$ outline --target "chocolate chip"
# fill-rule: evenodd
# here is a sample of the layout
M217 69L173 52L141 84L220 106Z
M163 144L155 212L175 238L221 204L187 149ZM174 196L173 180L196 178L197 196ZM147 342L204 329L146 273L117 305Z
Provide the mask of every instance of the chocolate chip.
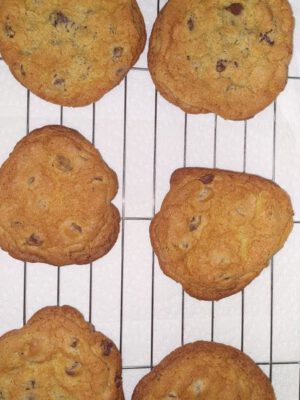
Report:
M234 65L237 69L239 65L237 61L234 61Z
M189 243L186 241L182 241L180 245L180 247L184 249L188 249L189 247Z
M116 375L115 378L115 384L117 388L120 388L122 384L122 377L120 375Z
M124 68L119 68L118 70L117 68L116 74L119 75L125 75L126 73L126 69Z
M61 78L56 78L53 82L53 84L59 86L59 85L63 85L65 83L65 79Z
M109 28L109 32L113 34L115 34L117 31L117 27L114 25L110 25Z
M50 43L52 46L57 46L61 45L62 41L63 40L57 39L52 39L51 38Z
M214 175L212 174L209 174L205 175L198 179L204 184L208 184L212 182L213 182L214 178Z
M10 21L6 21L4 26L4 30L7 37L9 38L13 38L15 36L15 32L12 27L10 23L8 22Z
M196 394L198 398L201 393L203 384L202 385L202 380L200 379L195 380L192 384L192 388L195 396Z
M237 86L236 86L233 84L229 84L226 89L226 92L237 90Z
M103 339L101 343L102 355L105 356L109 356L113 347L113 343L111 341L104 339L104 341Z
M26 76L26 73L23 65L21 63L20 67L20 71L22 76Z
M234 210L235 214L238 214L239 216L246 217L247 215L247 211L245 209L241 208L237 208Z
M198 200L201 201L205 202L211 199L214 195L213 191L209 188L205 187L199 194L198 196Z
M232 276L229 275L225 273L221 273L223 274L219 275L218 279L225 281L227 281L233 278L232 277Z
M200 226L201 222L201 216L193 216L193 217L190 222L189 225L189 231L192 232L196 230Z
M37 234L33 233L30 237L26 239L26 243L30 246L38 247L42 245L43 243L43 241Z
M69 366L65 368L65 371L67 375L71 376L75 376L78 372L81 366L81 363L78 361L73 362L70 366Z
M30 390L35 388L36 384L36 381L34 380L29 380L26 384L26 390Z
M78 344L78 339L76 338L72 338L70 346L73 348L76 348Z
M60 11L56 11L52 13L51 13L49 18L51 23L54 27L56 27L61 24L65 24L65 25L69 23L70 21L68 17Z
M239 3L233 3L231 4L227 7L225 7L225 11L226 10L230 12L234 15L236 16L241 14L244 9L243 5Z
M73 168L71 164L71 160L66 157L62 155L57 155L56 158L56 164L58 169L64 172L70 172Z
M115 47L113 50L113 57L116 58L120 58L123 54L123 49L124 51L123 47Z
M86 73L84 73L80 75L79 79L82 80L86 80L88 78L89 74L88 72Z
M195 30L194 29L194 20L190 17L187 22L188 29L191 31Z
M35 181L35 177L30 177L30 179L29 177L27 181L28 185L32 185Z
M82 229L81 226L77 225L79 224L73 223L71 225L71 229L74 231L76 231L80 233L82 233Z
M38 199L37 203L39 208L44 210L48 208L48 202L46 200L42 199Z
M270 38L268 34L273 31L271 30L269 31L264 33L260 33L260 42L265 41L271 46L273 46L275 43L275 41L274 41Z
M14 221L12 222L11 223L11 227L14 228L21 228L19 227L23 226L22 222L18 221ZM1 400L1 397L0 399Z
M86 15L91 15L95 14L95 10L91 8L89 8L85 10L84 13Z
M221 59L217 61L216 67L216 71L221 73L222 72L226 69L227 60L223 60Z
M79 258L90 257L90 253L88 251L78 250L73 250L75 251L70 251L68 252L69 256L73 259L73 258L77 259Z

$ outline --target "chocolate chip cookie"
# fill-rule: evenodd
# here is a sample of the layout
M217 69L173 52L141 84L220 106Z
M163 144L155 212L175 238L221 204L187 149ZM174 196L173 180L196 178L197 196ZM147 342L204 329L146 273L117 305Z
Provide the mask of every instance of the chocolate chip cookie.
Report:
M151 241L163 272L181 284L187 293L196 298L206 300L217 300L232 295L245 287L267 266L271 258L284 244L293 226L293 211L289 195L276 184L259 176L216 169L196 168L183 168L175 171L171 178L171 188L163 202L161 209L153 219L150 228Z
M285 87L287 79L287 72L292 53L292 42L294 21L290 5L287 0L242 0L238 2L232 2L228 0L169 0L157 18L152 31L148 56L149 69L156 87L165 98L189 113L214 112L227 119L238 120L250 118L270 104Z
M68 306L61 307L47 307L37 312L22 329L11 331L0 338L0 400L73 400L77 399L94 400L123 400L121 369L121 358L119 352L113 342L101 333L95 331L91 325L84 321L83 316L76 310Z
M96 101L120 82L135 63L144 48L146 36L143 18L135 0L63 0L58 2L53 0L2 0L0 4L0 52L15 77L26 87L34 93L47 101L66 106L83 106Z
M166 357L147 375L138 383L133 394L132 400L173 400L180 399L197 400L201 399L206 400L275 400L274 392L269 380L259 367L244 353L230 346L210 342L198 341L178 348Z
M0 170L0 247L18 259L30 262L43 262L59 266L70 264L83 264L91 262L106 254L114 244L118 235L120 218L118 210L110 203L117 193L118 185L116 174L108 167L92 144L76 131L62 126L47 126L32 132L20 141Z

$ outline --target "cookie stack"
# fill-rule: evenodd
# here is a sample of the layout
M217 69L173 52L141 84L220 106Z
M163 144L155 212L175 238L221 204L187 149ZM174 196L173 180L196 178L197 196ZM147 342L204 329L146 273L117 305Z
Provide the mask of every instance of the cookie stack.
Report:
M270 104L285 87L292 50L293 18L291 8L286 0L241 1L233 4L226 0L169 0L158 16L152 31L148 56L149 70L159 92L169 101L190 113L215 113L225 118L237 120L250 118ZM178 169L171 176L171 187L150 226L151 243L164 273L181 284L188 294L200 300L219 300L242 290L267 266L272 256L283 247L293 227L293 208L288 194L272 181L246 173L194 167ZM0 247L14 258L29 262L44 262L58 267L73 264L88 264L105 255L115 244L119 234L120 214L112 202L118 191L117 175L103 160L98 150L78 132L66 127L51 125L33 131L18 143L0 170ZM0 4L0 50L13 75L28 89L45 100L64 106L80 107L97 101L121 81L136 62L144 48L146 37L144 20L135 0L81 0L77 1L3 0ZM123 400L121 356L113 342L86 322L78 311L69 306L45 308L36 313L22 329L9 332L0 338L0 400L97 400ZM248 356L229 346L201 341L186 345L174 351L140 381L133 394L133 400L154 399L275 400L275 395L269 380Z

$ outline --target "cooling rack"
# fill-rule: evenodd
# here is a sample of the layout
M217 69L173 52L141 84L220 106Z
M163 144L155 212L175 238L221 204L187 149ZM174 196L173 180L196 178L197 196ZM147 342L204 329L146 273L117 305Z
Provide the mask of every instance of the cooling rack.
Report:
M290 67L287 87L274 103L254 118L245 122L226 121L211 114L197 116L184 113L164 100L155 90L147 69L146 50L137 64L122 83L96 104L78 109L64 108L47 103L27 91L13 78L4 62L0 58L0 163L4 161L18 140L32 129L48 124L62 124L77 129L96 145L106 161L118 174L120 188L115 202L122 216L121 230L118 242L108 255L90 265L58 268L39 264L25 264L0 251L0 334L21 326L36 311L45 305L69 304L79 309L96 327L115 341L122 352L125 396L128 400L137 381L172 350L184 343L200 339L222 342L241 349L251 356L272 380L278 400L300 400L300 390L300 142L300 31L297 23L300 19L300 4L298 0L292 0L296 22L294 55ZM151 248L148 231L150 222L169 187L169 177L173 170L182 166L211 166L258 174L274 180L290 193L295 211L293 231L285 246L273 259L270 266L250 285L242 292L218 302L198 301L183 293L180 286L162 274ZM139 4L146 19L148 36L158 11L166 1L140 0Z

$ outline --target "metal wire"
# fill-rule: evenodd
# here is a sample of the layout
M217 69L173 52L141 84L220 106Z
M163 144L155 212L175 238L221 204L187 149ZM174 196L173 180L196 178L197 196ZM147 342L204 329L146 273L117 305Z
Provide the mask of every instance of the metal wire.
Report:
M273 291L274 271L274 261L272 258L270 272L271 276L270 291L270 355L269 361L265 361L257 362L257 365L264 366L269 366L270 369L269 376L272 381L273 365L299 365L299 361L273 361L273 307L274 295ZM146 370L154 368L154 335L155 329L154 322L155 310L154 306L155 286L155 257L153 252L152 257L151 314L150 365L127 365L123 366L123 370L137 370L144 369ZM153 216L156 212L156 184L157 168L156 164L157 156L157 129L158 107L158 95L155 91L154 134L153 173ZM126 189L125 191L126 161L123 164L123 193L122 200L123 207L122 252L122 272L124 267L124 248L125 232L124 221L150 221L152 217L125 217ZM273 136L273 156L272 179L275 180L276 146L276 101L274 107ZM244 316L245 302L244 291L241 292L241 350L244 350L244 335L245 331L244 322L245 314ZM218 125L218 117L215 115L214 128L213 168L217 166L217 147ZM188 115L185 114L184 130L183 161L183 166L186 166L187 156L187 147L188 131L187 127ZM181 321L181 343L185 344L184 337L185 321L184 317L185 311L185 295L182 291L182 301L181 310L182 314ZM243 171L246 172L247 162L247 120L244 123L244 144ZM125 127L126 123L127 82L125 83L124 126L124 160L126 160L126 131ZM214 309L214 302L212 302L211 317L211 340L214 341L214 320L215 316ZM136 67L132 69L137 72L147 72L148 68ZM123 279L121 279L121 297L123 300ZM123 303L121 300L121 315L124 314L122 309ZM300 79L300 77L289 77L289 79ZM120 341L120 347L122 350L122 338ZM300 221L294 221L295 224L300 223Z
M133 365L128 366L124 365L122 369L124 370L133 369L150 369L154 367L155 366L154 364L151 368L151 365L137 365L133 366ZM272 365L299 365L299 361L275 361L277 362L272 362ZM254 364L261 366L269 366L271 365L269 361L263 361L261 362L257 362Z
M154 115L154 143L153 166L153 202L152 213L154 217L156 210L156 180L157 176L156 174L157 152L157 109L158 105L157 101L158 97L157 90L155 90L155 101L154 108L155 106ZM151 294L151 336L150 361L151 369L153 368L154 350L154 315L155 309L154 311L155 281L155 255L152 249L152 271ZM159 0L158 0L157 7L159 13Z
M241 296L241 345L240 347L242 352L244 349L244 320L245 300L245 294L244 289L242 289ZM243 157L243 170L244 174L246 172L247 158L247 121L244 121L244 147L243 152L244 150Z
M183 167L186 167L187 161L187 124L188 118L187 113L185 113L184 120L184 135L183 154ZM184 345L185 341L184 340L185 318L185 293L183 289L182 291L182 303L181 307L182 309L181 314L182 312L181 321L181 345Z
M89 280L89 321L91 324L92 320L92 314L93 294L93 263L90 263ZM95 145L95 140L96 120L96 107L95 103L93 103L92 112L93 112L92 123L92 144Z
M270 274L271 282L270 306L270 362L269 377L272 382L273 374L273 367L272 363L273 359L273 316L274 294L273 290L274 284L274 257L272 257L271 262ZM272 180L275 181L276 169L276 138L277 116L277 110L276 101L274 102L273 113L273 152L272 175Z
M23 283L23 325L25 325L27 320L26 305L27 307L27 264L28 263L24 262L24 266ZM26 134L28 134L30 129L30 92L31 91L27 90L26 109Z
M126 202L126 166L127 132L127 76L124 81L124 113L123 136L123 164L122 187L122 208L121 217L122 221L121 236L121 284L120 307L120 343L119 348L122 355L123 348L123 315L124 293L124 260L125 238L125 224Z
M59 266L57 269L57 301L57 306L61 305L60 304L60 292L61 284L60 286L61 280L61 269ZM64 111L63 106L60 106L60 125L63 125L63 113Z
M213 160L213 167L216 168L217 166L217 135L218 123L218 119L217 115L215 115L214 124L214 146L213 153L214 151ZM211 303L211 340L213 343L214 339L214 328L215 308L215 304L213 300Z

